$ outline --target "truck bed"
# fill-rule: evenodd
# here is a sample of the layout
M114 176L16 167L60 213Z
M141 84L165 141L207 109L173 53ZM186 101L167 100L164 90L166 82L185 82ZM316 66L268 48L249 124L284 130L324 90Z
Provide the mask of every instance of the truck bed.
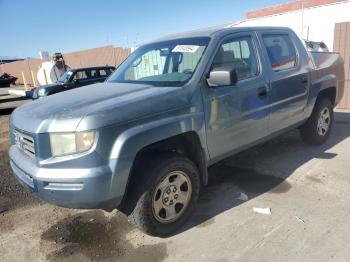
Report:
M342 97L344 92L344 79L345 75L344 68L344 61L340 54L335 52L310 52L315 66L315 70L312 74L313 82L318 82L316 81L325 77L330 77L337 76L335 77L343 82L338 83L336 101L335 105L337 105Z

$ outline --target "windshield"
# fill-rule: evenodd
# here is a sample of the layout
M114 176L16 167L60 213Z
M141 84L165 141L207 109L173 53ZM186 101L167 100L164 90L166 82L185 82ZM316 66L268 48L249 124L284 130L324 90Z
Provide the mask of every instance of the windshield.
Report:
M190 79L194 72L209 42L209 38L192 38L180 39L152 44L147 45L139 48L134 51L112 75L108 78L107 82L147 83L152 84L180 84Z
M57 81L57 82L62 83L66 83L70 78L72 74L72 72L70 71L66 71Z

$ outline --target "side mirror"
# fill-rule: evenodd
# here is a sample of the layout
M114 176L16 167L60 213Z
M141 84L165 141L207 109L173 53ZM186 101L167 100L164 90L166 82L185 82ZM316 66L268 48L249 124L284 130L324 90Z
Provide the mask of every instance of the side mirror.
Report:
M210 87L224 86L228 86L236 84L238 80L237 73L235 69L226 67L220 67L213 69L209 74L209 78L207 78L207 82Z
M78 79L74 79L71 81L75 84L78 84L79 82L79 80Z

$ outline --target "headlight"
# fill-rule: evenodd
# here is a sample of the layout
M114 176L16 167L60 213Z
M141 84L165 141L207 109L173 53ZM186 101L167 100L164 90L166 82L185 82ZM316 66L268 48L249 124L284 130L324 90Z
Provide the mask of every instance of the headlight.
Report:
M89 150L93 146L95 139L95 131L85 131L87 132L65 133L51 133L50 135L51 151L53 156L58 156L69 155L84 152Z
M38 96L45 96L45 89L39 89L38 92Z

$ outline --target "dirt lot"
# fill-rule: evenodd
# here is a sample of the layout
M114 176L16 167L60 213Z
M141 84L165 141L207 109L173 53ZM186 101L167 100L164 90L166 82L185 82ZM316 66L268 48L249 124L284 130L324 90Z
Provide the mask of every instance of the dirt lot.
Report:
M20 105L29 101L31 100L28 98L23 97L14 95L11 95L7 92L10 90L24 91L24 88L20 86L12 86L10 87L1 87L0 90L0 109L1 111L5 111L5 113L8 108L14 108L20 106Z
M350 167L350 114L337 112L334 130L329 141L321 147L310 147L302 143L296 131L237 155L211 168L210 173L210 185L202 190L198 207L191 221L177 234L172 237L164 239L149 237L129 225L125 217L117 212L108 213L97 210L75 210L60 208L44 203L31 195L18 184L11 173L8 163L8 112L1 112L0 117L0 208L0 261L89 261L93 260L114 261L348 261L350 256L350 197L349 193L350 177L349 173ZM271 207L272 215L265 215L254 213L252 207Z

